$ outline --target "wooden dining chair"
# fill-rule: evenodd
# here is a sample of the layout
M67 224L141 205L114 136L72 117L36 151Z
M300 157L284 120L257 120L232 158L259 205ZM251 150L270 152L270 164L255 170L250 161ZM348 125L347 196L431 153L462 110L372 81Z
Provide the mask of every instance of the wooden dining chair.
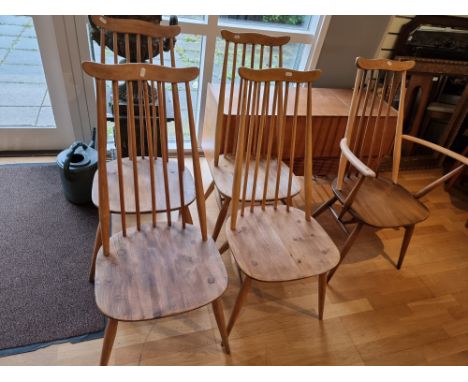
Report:
M119 19L102 16L92 16L91 20L100 30L100 62L105 64L105 49L108 44L113 48L113 63L118 64L118 56L124 56L127 62L144 63L142 62L156 63L153 56L159 54L159 64L165 66L164 50L169 50L170 66L175 68L174 38L182 31L178 25L159 25L145 21L130 19ZM151 212L151 181L149 177L148 162L145 158L149 146L145 141L144 122L145 118L143 102L145 92L148 92L148 96L157 100L151 103L150 116L153 120L152 143L155 156L155 169L157 176L161 176L163 170L162 161L163 151L169 151L167 135L163 140L158 125L160 109L165 108L165 121L174 120L172 116L168 119L168 109L165 89L159 98L153 82L147 83L139 81L132 85L134 94L135 110L128 107L124 108L126 122L132 120L139 126L136 131L137 169L141 175L139 179L139 187L142 192L139 201L139 210L142 214ZM193 222L188 207L195 199L195 193L194 182L191 173L186 168L183 172L184 205L176 197L179 193L179 185L176 162L168 161L168 183L170 191L170 203L166 203L162 190L162 183L156 183L158 199L157 212L165 212L169 210L179 210L183 219L189 223ZM130 180L119 186L117 175L117 161L113 160L107 164L110 188L109 205L111 213L121 214L120 195L125 195L126 212L132 214L136 213L133 190L130 186ZM133 179L132 147L129 134L122 135L122 129L115 129L115 140L121 143L116 149L129 155L122 160L123 175L125 179ZM122 111L120 101L124 90L114 83L112 100L114 123L120 122ZM100 227L98 227L92 257L89 279L93 283L97 252L102 244L100 233ZM181 129L176 129L177 153L179 163L183 162L184 151L183 146L183 133ZM95 205L99 207L99 176L97 172L93 182L92 193L92 200Z
M108 65L86 62L82 66L86 73L96 79L98 122L99 233L103 243L97 254L95 278L95 294L97 306L108 319L101 357L101 366L108 363L117 328L118 321L140 321L164 317L189 311L211 303L222 339L225 351L229 354L229 348L220 298L227 286L227 273L214 242L207 234L206 213L197 141L190 89L190 82L198 76L198 68L171 68L147 64L132 64ZM168 152L163 149L160 173L157 164L157 158L151 144L147 157L139 159L146 164L138 167L134 118L130 118L129 133L132 155L127 165L132 167L132 178L127 177L124 168L124 159L120 155L120 139L116 138L117 152L115 174L109 171L109 164L106 160L107 129L106 112L106 81L111 81L113 92L121 81L126 83L126 98L131 111L134 104L133 87L135 82L149 81L155 84L159 97L167 83L171 85L176 129L182 131L182 119L188 123L193 164L196 201L200 228L182 221L171 221L171 203L186 204L184 156L169 166ZM111 200L114 186L120 189L121 232L110 235ZM143 98L145 133L151 143L155 120L151 118L151 100L146 90ZM142 203L146 198L150 200L152 223L142 224ZM161 107L158 119L163 140L167 137L167 125L165 121L165 108ZM129 206L136 216L136 227L128 227L125 217ZM157 222L156 214L159 210L158 203L166 206L167 222ZM151 181L147 189L142 189L140 178L148 175ZM117 186L110 182L111 174L117 178ZM178 186L170 188L169 181L178 181ZM184 97L180 97L179 86L183 87ZM116 118L116 132L121 128ZM169 176L170 171L175 171L176 177ZM174 189L178 190L177 195L171 194Z
M318 276L319 301L318 314L319 319L323 318L326 287L326 274L339 262L339 251L325 231L311 216L312 188L312 82L320 76L320 70L302 72L282 68L258 70L240 67L239 72L243 87L241 98L241 113L232 190L231 215L226 226L226 234L230 248L237 264L245 276L228 324L228 335L232 329L253 280L264 282L283 282ZM304 180L305 212L292 207L293 190L292 186L294 155L290 156L288 161L283 161L286 126L291 123L291 137L289 149L293 152L300 147L304 149L305 155ZM305 102L307 106L304 138L297 134L298 108L301 102ZM285 112L288 105L289 94L294 101L294 115L289 122ZM260 204L256 204L256 193L262 195ZM272 204L267 204L269 192L273 195ZM286 199L286 205L281 204L281 191ZM306 86L306 93L300 92L302 84ZM278 137L277 145L273 143L274 136ZM264 171L260 172L260 165L264 165ZM265 180L271 176L271 183Z
M468 162L466 157L424 140L402 133L406 86L406 72L415 65L415 61L396 61L381 59L368 59L359 57L356 61L357 70L351 106L344 138L340 141L341 153L338 175L332 184L333 196L312 214L315 218L329 208L344 231L348 233L348 237L340 252L341 257L340 262L334 270L329 273L328 280L332 277L350 249L364 224L379 229L404 227L405 231L397 266L400 270L416 224L425 220L429 215L429 211L419 199L435 187L461 171ZM413 194L398 184L398 178L403 140L423 145L459 161L461 165L417 192ZM392 166L391 180L381 173L381 165L386 162ZM397 113L396 124L389 123L391 115ZM333 208L335 202L341 207L338 211ZM350 224L355 225L350 233L348 228ZM398 112L391 106L399 105Z
M240 105L239 100L241 96L243 83L238 81L237 72L238 67L262 68L283 67L283 46L289 42L290 36L275 37L254 33L236 33L224 30L220 33L225 41L224 58L221 79L215 130L214 136L204 137L202 146L209 165L213 180L205 194L206 199L216 187L221 200L221 208L211 237L216 240L226 218L232 198L232 183L234 171L234 155L237 145L237 132L239 123ZM300 191L295 179L292 188L294 195ZM265 163L261 163L258 170L263 174ZM275 196L269 193L267 197L268 202L272 200ZM262 195L257 195L255 201L262 201ZM282 187L280 195L281 200L285 197ZM287 169L283 168L284 176L287 176Z

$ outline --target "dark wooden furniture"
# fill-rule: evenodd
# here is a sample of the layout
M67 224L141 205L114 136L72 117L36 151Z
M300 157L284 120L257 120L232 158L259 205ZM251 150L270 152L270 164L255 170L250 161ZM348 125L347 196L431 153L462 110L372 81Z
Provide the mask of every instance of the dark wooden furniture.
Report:
M463 17L449 16L425 15L415 17L401 28L393 50L394 58L400 60L414 60L416 65L408 71L409 78L407 95L405 103L406 114L404 132L425 139L423 121L432 113L435 105L437 112L437 104L430 104L438 101L434 96L441 92L438 88L445 83L447 79L461 79L465 78L466 84L455 107L449 113L445 113L447 124L441 132L437 132L431 140L444 147L455 149L453 145L456 137L460 135L460 130L468 109L468 55L468 19ZM408 154L414 154L414 144L406 143L403 150ZM439 165L444 157L439 154Z
M97 307L109 318L104 340L101 358L101 366L108 363L116 332L118 321L140 321L164 317L189 311L211 303L224 345L224 350L229 354L229 347L220 298L227 286L227 273L214 242L207 234L206 212L190 89L190 82L198 76L199 70L195 68L178 69L146 64L107 65L85 62L82 67L86 73L96 79L98 119L99 225L98 234L103 242L97 253L95 277L95 292ZM175 128L181 135L183 117L188 120L193 164L196 199L200 228L186 223L185 219L177 222L171 221L171 195L168 154L163 145L162 159L157 158L151 144L147 158L138 158L136 154L136 139L134 118L130 118L131 172L131 178L124 173L120 138L116 139L117 151L115 184L111 183L106 158L107 131L106 110L106 81L111 81L112 91L116 92L118 81L125 81L127 90L127 103L133 111L133 83L152 81L160 98L166 83L171 83L175 117ZM110 195L114 186L120 190L120 212L122 231L110 237ZM146 90L142 98L144 111L144 130L149 142L152 142L155 120L150 118L151 100ZM186 205L184 187L184 174L186 170L183 156L177 158L174 168L178 182L178 192L179 205ZM127 211L126 182L133 185L132 197L137 227L127 227L125 216ZM147 224L142 224L141 202L146 196L150 201L152 222ZM167 217L167 222L156 222L160 191L164 194ZM186 89L187 116L182 116L180 105L179 85ZM164 107L160 107L159 119L162 139L167 138ZM140 189L140 176L150 176L150 186L146 189ZM148 174L140 173L139 162L145 162ZM162 172L157 171L157 161L161 162ZM116 118L116 132L120 127Z
M434 81L434 77L449 76L468 76L468 61L458 61L420 58L416 58L405 56L398 56L397 60L415 60L415 66L408 71L409 75L408 88L407 92L408 96L405 102L405 106L407 110L412 110L413 115L409 119L410 116L407 111L406 116L411 122L405 129L409 135L417 136L421 136L424 116L432 110L428 110L430 97ZM437 140L437 143L445 147L451 147L462 126L468 112L468 81L458 101L448 114L448 121L444 130ZM405 145L405 152L409 154L413 153L413 144L409 143ZM417 104L415 100L420 93ZM416 103L416 107L410 107Z
M313 100L312 109L314 136L313 148L314 170L314 175L326 175L337 171L340 152L339 142L344 134L352 98L352 89L342 89L312 88ZM205 154L209 160L214 157L214 145L216 113L218 102L219 85L209 83L208 90L202 144ZM297 134L304 138L306 110L305 98L301 96L298 108L298 119ZM295 150L294 173L298 175L303 175L304 157L303 149L299 144ZM290 93L286 113L287 122L286 138L288 142L291 130L291 122L294 112L293 105L294 99ZM388 119L389 126L396 126L397 113L392 107ZM392 147L392 136L389 129L385 143L384 150L387 154ZM237 122L230 127L233 131L228 142L228 151L232 150L231 147L234 143L233 135L239 126ZM229 111L226 105L223 114L224 122L228 119ZM289 158L289 146L286 145L284 154L285 158ZM238 104L238 98L234 95L233 104L233 110ZM373 119L377 113L377 105L374 105ZM306 89L300 88L301 95L306 93ZM231 119L237 120L239 116L231 115ZM230 183L225 185L227 190L231 187ZM363 147L366 151L370 142ZM211 165L212 172L217 171Z
M226 233L230 249L240 269L245 276L228 324L228 334L232 329L253 280L264 282L283 282L318 276L319 280L319 299L318 318L323 319L327 272L339 262L339 251L322 227L311 217L312 187L312 82L320 76L320 70L305 72L280 68L260 70L241 68L239 72L242 84L240 126L238 134L232 190L231 215L226 226ZM293 151L297 143L301 145L305 153L304 184L305 212L292 207L293 189L293 170L294 154L283 164L283 151L287 146ZM293 94L294 108L291 139L289 144L285 141L287 120L285 111L289 94ZM306 104L306 118L305 137L300 137L297 133L299 101ZM268 106L276 123L267 123ZM269 191L273 197L269 205L267 196ZM257 189L262 197L256 204ZM265 166L264 172L260 172L260 162ZM301 92L301 85L305 86L306 94ZM273 137L277 137L279 144L273 143ZM275 181L266 182L270 175ZM282 198L287 205L279 205ZM270 91L274 95L271 102L269 95ZM282 186L285 193L281 193Z
M428 217L430 211L418 200L435 187L463 170L464 166L468 164L468 158L422 139L403 134L403 123L406 88L406 73L415 65L414 61L371 60L359 57L356 61L357 71L352 102L345 135L340 144L342 151L337 179L332 183L333 197L319 207L312 216L316 217L329 208L340 225L349 235L341 251L341 260L337 267L329 273L329 281L345 257L363 226L367 225L377 228L405 228L405 233L397 266L401 268L415 225ZM398 184L398 178L401 155L402 140L425 146L462 163L452 171L433 182L413 195ZM379 174L383 153L382 148L387 138L386 132L390 130L394 138L392 176L390 181ZM391 108L390 103L398 98L399 107L396 127L389 128L388 117ZM378 104L378 114L373 120L369 118L374 104ZM371 145L365 155L364 144L366 136L371 136ZM336 201L341 208L338 212L333 207ZM350 233L347 226L351 224L355 225Z

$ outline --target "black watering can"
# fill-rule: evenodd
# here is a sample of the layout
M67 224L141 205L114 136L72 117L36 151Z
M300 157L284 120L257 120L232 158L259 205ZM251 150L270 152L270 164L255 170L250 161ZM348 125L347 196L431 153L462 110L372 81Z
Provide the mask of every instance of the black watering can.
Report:
M59 170L65 197L71 202L75 204L86 204L91 202L91 196L92 184L97 165L98 157L95 148L95 128L93 131L93 139L88 145L80 141L75 142L68 148L59 153L57 157L57 163Z

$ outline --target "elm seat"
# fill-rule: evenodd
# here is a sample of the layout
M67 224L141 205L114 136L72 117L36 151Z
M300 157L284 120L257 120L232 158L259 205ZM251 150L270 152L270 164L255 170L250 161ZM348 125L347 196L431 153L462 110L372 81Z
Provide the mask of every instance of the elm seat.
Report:
M390 228L413 225L423 221L429 216L429 212L426 206L417 199L408 191L400 185L394 183L388 179L379 177L375 178L365 178L351 205L349 212L357 218L366 224L378 228ZM341 191L336 190L336 178L332 184L332 189L336 196L341 200L345 200L345 195L349 195L350 191L357 181L356 178L344 178L343 187Z
M246 275L259 281L276 282L296 280L322 274L332 269L338 264L340 257L338 249L325 231L314 218L307 222L304 218L304 211L291 207L289 213L286 206L278 206L276 211L271 206L262 211L261 207L255 207L253 212L246 210L244 216L238 219L236 231L230 229L230 218L226 228L226 233L230 248L238 265Z
M227 286L227 275L224 265L214 242L211 238L204 242L197 227L187 225L184 230L180 223L173 223L171 227L164 225L154 228L150 224L141 226L141 232L134 229L127 230L127 236L124 240L121 232L110 237L110 252L108 257L103 256L102 247L97 256L95 279L95 293L97 306L105 316L121 321L134 321L147 320L187 312L212 302L222 295Z
M210 168L214 183L221 194L225 197L232 198L232 190L234 175L235 158L229 155L220 155L218 165L214 167L214 163L210 163ZM267 182L267 191L266 200L270 201L275 199L276 180L278 167L276 159L272 159L270 163ZM255 193L255 201L262 201L263 195L266 167L266 160L260 160L259 162L256 188ZM283 163L281 167L280 186L278 198L283 199L287 198L288 194L288 185L289 167ZM249 172L246 196L247 200L251 199L255 167L254 158L249 168ZM301 188L295 176L293 174L291 189L291 196L295 196L299 193ZM243 190L243 178L241 188Z
M148 212L152 211L150 168L148 158L137 157L137 169L138 175L140 212ZM124 184L125 207L126 213L136 213L133 178L133 162L128 158L122 158L122 164ZM110 211L114 213L121 213L117 160L114 160L107 163L107 169L109 188L109 197ZM170 210L176 210L181 208L181 204L179 192L178 163L170 159L167 163L169 194L170 196ZM165 194L162 159L158 158L154 163L155 170L156 208L156 212L163 212L167 210ZM183 172L184 206L190 205L195 199L195 188L193 178L189 170L185 167ZM92 200L95 205L99 207L99 177L97 171L93 180L92 195Z

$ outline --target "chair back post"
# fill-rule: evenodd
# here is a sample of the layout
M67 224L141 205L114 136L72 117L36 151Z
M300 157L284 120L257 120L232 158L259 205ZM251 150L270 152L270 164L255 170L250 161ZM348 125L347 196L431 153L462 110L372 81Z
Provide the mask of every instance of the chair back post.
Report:
M98 116L97 127L98 159L99 189L99 210L98 210L101 234L103 251L105 256L109 256L110 244L110 214L108 188L106 159L107 133L106 104L106 91L105 80L100 79L96 79L97 109Z
M261 201L261 211L265 211L268 191L275 196L270 200L273 204L271 208L277 209L280 198L280 187L283 191L281 200L287 200L286 207L288 212L290 207L293 173L294 151L297 145L302 145L306 156L304 178L306 207L305 212L305 220L311 219L312 198L312 84L320 75L320 70L306 71L298 71L281 68L267 69L252 69L243 67L239 69L243 92L240 98L241 109L234 168L231 209L231 229L235 230L239 215L243 217L246 204L250 200L250 213L254 213L254 203L256 199L258 183L263 197ZM305 139L298 140L296 132L301 85L305 85L306 111ZM288 174L284 172L283 154L285 146L285 135L288 125L292 125ZM260 160L263 167L264 179L259 179L259 172ZM274 84L273 97L270 96L271 84ZM270 183L273 190L267 190ZM292 107L290 99L294 100ZM271 97L273 100L270 107Z
M407 72L406 70L401 73L401 82L399 102L399 106L397 123L395 137L394 147L393 154L392 177L392 181L396 184L398 183L398 179L401 157L402 136L403 132L404 110L406 90L406 78Z
M358 105L358 99L360 95L361 91L361 82L363 78L363 70L358 68L353 90L352 101L350 107L349 115L345 131L345 136L348 142L350 143L354 127ZM337 189L341 191L348 161L345 156L341 154L340 157L338 172L337 181Z
M243 92L242 85L242 81L240 81L238 92L235 94L234 89L236 82L236 75L238 67L258 67L262 70L266 55L269 68L273 66L273 57L276 50L278 53L278 64L280 68L283 62L282 53L282 46L288 43L291 37L287 36L280 36L276 37L255 33L236 33L226 30L222 30L221 35L225 42L225 49L218 101L218 107L216 121L214 149L214 165L217 166L219 162L219 157L222 153L227 154L230 146L232 146L230 153L235 154L238 134L232 133L233 127L237 126L241 109L240 100ZM226 99L226 93L228 78L228 67L231 62L230 79L227 100ZM230 59L230 47L233 46L232 61ZM246 59L248 49L250 49L250 60ZM227 104L228 112L226 119L224 112ZM237 97L237 112L235 115L235 101ZM265 54L265 47L269 47L269 54ZM259 47L259 55L256 59L257 47ZM234 142L230 141L233 135Z

